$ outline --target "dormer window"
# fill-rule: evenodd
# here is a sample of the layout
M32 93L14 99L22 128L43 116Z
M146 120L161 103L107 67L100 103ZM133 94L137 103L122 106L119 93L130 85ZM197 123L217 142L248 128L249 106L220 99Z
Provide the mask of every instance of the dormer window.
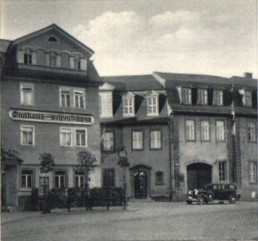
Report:
M57 42L57 39L56 38L52 36L53 37L51 37L47 40L50 42Z
M182 88L182 103L185 104L192 104L192 93L190 88Z
M198 89L198 104L203 105L207 105L208 103L208 90L206 89Z
M159 113L159 108L158 93L154 92L152 92L148 94L146 98L147 98L147 116L157 116Z
M213 93L213 104L218 106L222 106L223 104L223 91L221 90L214 90Z
M70 68L73 69L85 71L87 70L87 60L80 55L78 54L77 54L73 56L70 56Z
M24 50L18 50L17 53L17 62L19 63L31 65L35 65L36 63L36 52L34 52L30 49L26 49Z
M24 54L24 63L27 64L32 64L32 52L29 50L27 50Z
M250 91L246 91L244 92L243 101L243 105L249 107L253 106L252 105L252 93Z
M127 117L130 116L134 116L135 114L135 98L134 94L130 93L127 93L127 94L123 96L123 115Z
M61 55L60 55L56 52L52 51L52 52L46 54L46 66L53 67L61 67Z

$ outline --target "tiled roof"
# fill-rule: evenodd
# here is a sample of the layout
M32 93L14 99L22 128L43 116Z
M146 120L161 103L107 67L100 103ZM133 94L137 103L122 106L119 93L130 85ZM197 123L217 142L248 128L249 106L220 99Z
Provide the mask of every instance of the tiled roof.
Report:
M116 90L123 91L140 91L157 90L161 90L165 88L151 75L133 75L131 76L116 76L102 77L102 80L115 86Z

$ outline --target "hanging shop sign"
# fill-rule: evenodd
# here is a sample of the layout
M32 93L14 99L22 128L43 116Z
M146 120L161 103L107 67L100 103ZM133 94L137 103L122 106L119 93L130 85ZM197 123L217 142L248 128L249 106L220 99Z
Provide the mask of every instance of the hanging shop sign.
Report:
M94 123L94 119L93 117L89 115L79 114L72 114L66 113L50 112L34 111L26 110L13 110L9 111L9 117L14 120L18 120L34 122L58 123L67 124L73 124L90 125Z

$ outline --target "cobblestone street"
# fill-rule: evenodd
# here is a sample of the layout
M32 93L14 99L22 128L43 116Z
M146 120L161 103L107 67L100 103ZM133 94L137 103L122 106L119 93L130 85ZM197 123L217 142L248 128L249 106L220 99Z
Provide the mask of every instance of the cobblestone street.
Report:
M166 203L144 202L130 202L128 210L124 211L119 207L112 208L109 212L102 208L96 208L91 212L87 212L82 209L74 209L69 213L65 210L52 210L52 213L43 215L39 212L2 213L2 241L17 240L21 241L26 240L34 241L39 240L65 240L69 241L78 240L233 240L258 240L258 204L254 202L250 203L241 202L234 205L225 204L195 205L187 205L184 203Z

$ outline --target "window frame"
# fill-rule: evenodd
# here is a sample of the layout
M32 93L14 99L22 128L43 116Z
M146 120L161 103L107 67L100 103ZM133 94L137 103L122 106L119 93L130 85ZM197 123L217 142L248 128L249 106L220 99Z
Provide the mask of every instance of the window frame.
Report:
M88 145L87 137L88 133L87 132L87 128L86 128L77 127L73 129L74 131L74 146L77 147L87 147ZM85 145L77 145L77 133L75 132L80 131L82 131L80 130L85 131L85 138L84 142L85 140Z
M215 129L216 141L219 142L225 142L226 140L226 135L225 124L225 120L215 120ZM217 123L219 122L223 123L223 139L219 139L218 136L219 138L218 132L218 128L217 130L218 126Z
M27 146L31 147L35 146L35 126L33 125L20 125L20 142L21 146ZM26 129L31 128L32 130L32 144L23 144L23 130L21 129L25 128L24 129L28 128Z
M126 117L134 117L135 115L135 96L132 94L128 93L127 95L123 96L123 116ZM129 112L130 108L132 108L132 112ZM131 101L131 104L128 104L128 101ZM127 114L125 111L127 108Z
M73 97L74 104L73 102L73 107L79 109L86 109L86 94L84 89L82 88L73 88L73 93L74 99ZM78 108L76 105L76 95L77 97L76 93L77 93L81 94L79 95L82 96L83 100L83 107L79 106Z
M252 100L252 91L246 90L244 91L243 104L245 107L252 107L252 103L253 105ZM247 96L247 93L251 95L249 96ZM248 102L247 100L248 98Z
M77 188L84 188L85 186L85 176L84 172L76 171L74 171L74 187ZM77 185L77 177L78 179L78 184L81 184L79 185ZM80 185L82 184L82 186Z
M196 140L196 128L195 124L196 126L195 120L191 119L186 119L185 122L185 140L188 142L195 142ZM187 128L187 122L193 122L193 123L194 133L193 131L194 135L193 139L188 139Z
M149 134L149 146L150 150L161 150L162 148L162 131L159 129L150 129ZM151 133L153 132L159 132L160 134L160 140L159 138L160 143L160 147L152 147L152 142Z
M208 120L203 120L205 119L201 120L200 121L200 138L201 142L210 142L211 138L210 131L211 127L210 129L210 121ZM203 132L202 123L203 123L206 122L208 123L208 139L203 139Z
M54 180L54 188L59 189L63 189L67 188L68 185L67 180L68 182L67 170L63 170L59 169L61 170L55 170L54 175L53 182ZM64 187L60 187L60 176L64 175L62 176L64 176ZM59 178L58 182L58 186L56 186L56 179L57 175L59 177L58 180ZM57 174L57 172L61 173L61 172L64 174Z
M131 131L131 147L132 151L143 151L144 149L144 143L145 145L144 140L144 130L142 129L135 129ZM134 145L134 136L133 138L135 132L139 132L142 133L142 147L140 148L135 148Z
M71 127L63 127L63 126L59 128L59 135L60 141L59 139L60 146L65 147L72 147L73 145L73 131ZM70 130L71 137L71 141L70 145L63 145L62 143L62 139L61 134L63 133L62 131L65 130ZM65 133L67 133L66 131Z
M20 185L19 185L21 189L28 189L28 190L32 189L35 185L35 178L34 180L35 176L35 170L30 168L21 168L20 171ZM29 174L31 177L31 184L30 188L27 184L28 180L27 178ZM26 184L27 185L23 186L22 182L23 184L23 175L27 175L25 176L26 180ZM22 173L25 171L32 172L30 173Z
M19 85L20 93L20 104L26 106L34 106L34 84L32 83L22 82L21 81ZM31 104L26 103L26 101L24 101L23 93L22 90L24 89L31 89Z
M255 143L256 141L256 123L254 122L248 122L247 127L247 138L248 142ZM255 137L252 139L248 137L252 137L253 136ZM251 125L253 125L252 129L251 126Z
M188 105L192 105L192 89L187 87L182 87L182 104Z
M227 179L227 161L223 160L219 161L218 162L218 178L220 182L225 182Z
M214 90L213 91L213 105L216 106L222 106L224 105L223 101L224 95L223 90L216 89Z
M197 92L198 92L198 99L197 103L200 105L208 105L208 89L204 88L199 88ZM205 102L203 101L204 99L205 101Z
M248 175L249 183L252 184L257 184L258 179L256 178L258 178L257 175L257 162L255 161L249 161L248 166ZM251 168L253 164L254 165L254 169L253 167L251 171ZM254 173L251 172L254 171ZM254 178L254 179L252 178L253 176Z
M115 151L115 132L112 130L108 130L103 134L102 147L102 151L107 152L111 152ZM105 134L106 134L108 133L113 135L113 141L112 139L113 144L112 142L113 145L111 149L105 149L105 143L104 145L105 141Z
M158 116L159 114L159 95L155 93L149 93L151 94L147 95L146 100L147 112L147 116ZM155 99L156 103L154 105L154 101ZM156 109L156 111L154 111L152 110ZM151 111L149 111L150 109Z
M164 172L160 171L156 171L158 172L155 172L155 185L165 185L164 178ZM162 180L158 180L158 174L161 175Z
M62 147L72 147L81 148L81 147L83 148L88 147L88 129L84 127L74 127L64 126L60 126L59 129L59 146ZM62 145L61 137L62 131L62 130L66 129L69 130L71 130L71 145ZM85 145L77 145L76 142L77 144L76 136L76 132L77 130L81 130L85 131Z
M71 88L67 87L60 86L59 89L59 106L62 108L71 108L72 106L72 92ZM62 92L66 92L69 93L69 105L65 104L67 105L62 105ZM68 104L66 97L68 95L65 95L65 103L67 102Z

